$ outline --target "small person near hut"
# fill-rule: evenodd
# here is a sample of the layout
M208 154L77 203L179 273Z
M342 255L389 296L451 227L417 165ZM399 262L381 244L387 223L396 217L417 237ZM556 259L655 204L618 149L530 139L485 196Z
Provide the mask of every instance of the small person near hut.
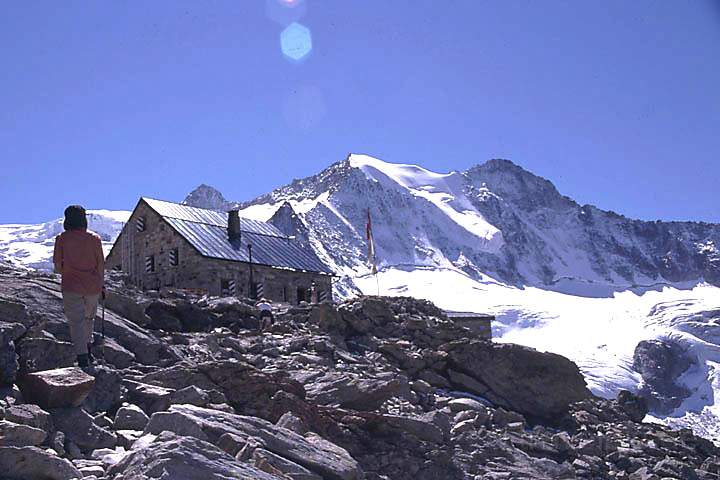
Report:
M259 302L256 304L256 308L259 310L260 326L260 330L263 331L270 327L274 322L271 303L265 298L261 298Z

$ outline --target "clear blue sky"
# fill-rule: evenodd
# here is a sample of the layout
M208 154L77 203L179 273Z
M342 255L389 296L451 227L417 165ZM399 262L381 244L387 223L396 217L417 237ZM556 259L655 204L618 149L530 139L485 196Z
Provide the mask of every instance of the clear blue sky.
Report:
M247 200L292 180L315 173L352 152L370 154L392 162L420 164L436 171L464 169L493 157L507 158L553 181L561 192L577 200L638 218L720 221L720 2L709 0L680 1L352 0L307 0L290 11L277 0L179 1L15 1L0 3L0 223L43 221L60 216L67 203L81 203L90 208L131 209L140 195L180 201L198 183L212 184L233 200ZM311 29L313 50L302 62L290 62L280 51L280 32L292 18Z

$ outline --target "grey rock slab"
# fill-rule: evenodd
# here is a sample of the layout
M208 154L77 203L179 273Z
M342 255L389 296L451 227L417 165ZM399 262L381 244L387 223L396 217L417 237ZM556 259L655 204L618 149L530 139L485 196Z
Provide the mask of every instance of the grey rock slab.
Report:
M136 405L129 404L120 407L116 413L114 423L114 428L117 430L143 430L149 421L149 417Z
M159 386L128 380L124 380L123 385L127 388L129 401L138 406L148 414L165 410L170 406L170 396L174 390Z
M130 480L150 478L159 478L177 480L281 480L281 478L262 471L254 467L238 461L212 444L192 437L180 436L170 432L164 432L153 439L149 438L147 442L134 448L127 456L108 469L107 476L108 480Z
M128 368L136 359L135 354L128 350L111 338L106 337L102 345L102 356L106 362L120 369Z
M15 446L19 447L30 446L36 446L42 444L45 440L48 434L43 430L26 425L10 422L3 419L0 423L0 446Z
M16 348L18 352L20 369L23 372L34 372L54 369L60 367L69 367L75 364L76 359L76 355L73 343L56 340L51 335L47 337L31 338L25 338L17 342Z
M282 475L292 480L323 480L323 478L298 464L262 448L254 449L252 460L255 466L264 471L276 471Z
M170 396L170 404L190 404L198 406L206 406L210 401L210 395L203 390L192 385L173 392Z
M69 461L58 457L36 447L0 447L0 470L5 477L21 480L68 480L82 478L81 472Z
M409 433L420 439L435 443L442 443L444 438L442 430L436 426L429 420L418 417L391 415L384 415L383 418L389 425Z
M145 431L156 434L166 430L183 435L190 435L216 444L223 434L230 433L242 438L256 437L262 441L266 449L295 462L327 478L342 480L353 480L362 478L363 473L358 463L344 449L319 437L303 437L291 431L274 425L260 418L237 415L190 405L173 405L168 412L159 412L153 415Z
M117 341L120 345L134 354L137 360L141 363L151 365L157 363L160 357L160 353L162 346L161 342L156 338L151 335L148 331L134 323L107 310L105 322L106 335ZM102 327L101 322L95 322L95 331L99 332Z
M476 400L468 398L457 398L449 401L447 405L453 412L458 412L466 410L487 411L487 407L480 402Z
M345 373L329 372L323 376L316 379L310 384L305 385L307 397L317 403L324 405L332 405L364 411L371 411L376 409L388 399L409 391L409 384L406 377L391 373L381 374L373 378L363 378Z
M21 404L11 406L5 410L5 419L9 421L34 427L49 432L52 430L52 421L50 413L44 410L36 404Z

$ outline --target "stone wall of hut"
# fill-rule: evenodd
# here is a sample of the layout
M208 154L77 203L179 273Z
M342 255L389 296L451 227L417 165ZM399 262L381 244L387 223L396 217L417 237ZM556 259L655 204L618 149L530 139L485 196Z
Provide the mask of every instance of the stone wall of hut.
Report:
M155 290L165 287L190 289L216 296L250 297L251 274L256 297L262 296L273 301L282 301L296 304L300 301L323 300L332 300L332 277L320 274L205 257L201 255L158 214L141 201L122 231L106 260L106 268L124 272L129 283L146 290ZM138 231L138 218L144 227Z

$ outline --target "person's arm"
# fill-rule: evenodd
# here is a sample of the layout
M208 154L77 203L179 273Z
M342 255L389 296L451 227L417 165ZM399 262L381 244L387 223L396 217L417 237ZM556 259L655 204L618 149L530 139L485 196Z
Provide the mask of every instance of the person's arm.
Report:
M54 255L53 253L54 272L57 273L62 274L62 262L63 250L61 237L59 235L55 238Z

